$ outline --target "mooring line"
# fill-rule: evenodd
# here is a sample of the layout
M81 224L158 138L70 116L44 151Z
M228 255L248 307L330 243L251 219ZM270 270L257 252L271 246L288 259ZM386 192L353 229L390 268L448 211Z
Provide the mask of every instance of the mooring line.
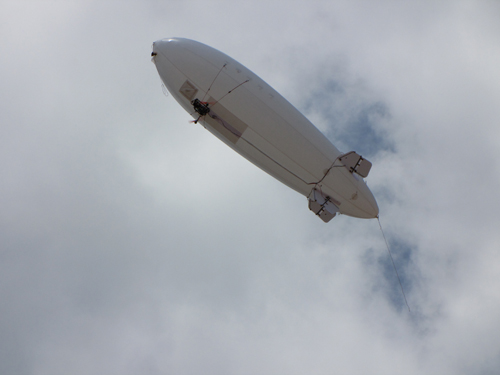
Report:
M377 214L377 219L384 239L386 244L387 249L391 259L393 266L399 282L404 299L409 311L410 313L411 311L411 310L407 301L405 293L399 276L394 260L390 251L389 245L382 227L381 224L379 216Z

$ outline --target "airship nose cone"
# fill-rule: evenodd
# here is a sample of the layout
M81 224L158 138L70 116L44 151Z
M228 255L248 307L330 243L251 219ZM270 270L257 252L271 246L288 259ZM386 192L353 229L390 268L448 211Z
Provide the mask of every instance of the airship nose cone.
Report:
M181 38L166 38L164 39L158 40L153 43L153 54L157 53L155 54L161 53L165 55L167 55L169 50L170 50L177 45L177 46L181 43L183 39Z
M152 50L152 56L156 56L163 51L165 46L163 45L165 44L164 40L158 40L154 42L153 41Z

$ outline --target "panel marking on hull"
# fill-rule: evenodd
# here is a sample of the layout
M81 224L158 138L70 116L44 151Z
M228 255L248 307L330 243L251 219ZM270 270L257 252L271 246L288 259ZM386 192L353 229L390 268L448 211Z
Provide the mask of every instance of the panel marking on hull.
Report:
M218 103L217 103L210 107L210 113L204 118L205 122L222 135L233 144L237 142L248 127L248 125L239 119L224 107ZM208 102L215 102L215 99L210 97Z
M179 90L180 93L190 101L192 100L198 91L198 90L192 83L187 80L186 80Z

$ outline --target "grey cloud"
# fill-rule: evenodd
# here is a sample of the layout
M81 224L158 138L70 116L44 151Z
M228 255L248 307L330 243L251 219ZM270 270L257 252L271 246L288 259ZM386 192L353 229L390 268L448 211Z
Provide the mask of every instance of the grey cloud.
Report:
M331 81L323 82L319 87L310 88L311 91L305 104L305 112L311 111L321 113L324 117L323 121L328 124L327 134L333 142L361 153L367 157L373 157L378 151L395 152L394 142L384 127L384 122L390 121L391 115L387 105L380 101L373 101L367 98L363 100L362 93L363 87L346 87L347 83L342 83Z

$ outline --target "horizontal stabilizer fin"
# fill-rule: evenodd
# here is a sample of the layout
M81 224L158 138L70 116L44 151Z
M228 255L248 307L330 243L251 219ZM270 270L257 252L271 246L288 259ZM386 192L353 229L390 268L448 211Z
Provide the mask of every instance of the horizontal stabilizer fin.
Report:
M309 209L322 219L324 222L328 222L335 217L339 209L332 201L330 197L324 197L317 189L313 189L309 197Z
M372 166L372 163L358 154L354 150L341 156L339 159L344 166L352 173L355 172L364 178L367 177Z

